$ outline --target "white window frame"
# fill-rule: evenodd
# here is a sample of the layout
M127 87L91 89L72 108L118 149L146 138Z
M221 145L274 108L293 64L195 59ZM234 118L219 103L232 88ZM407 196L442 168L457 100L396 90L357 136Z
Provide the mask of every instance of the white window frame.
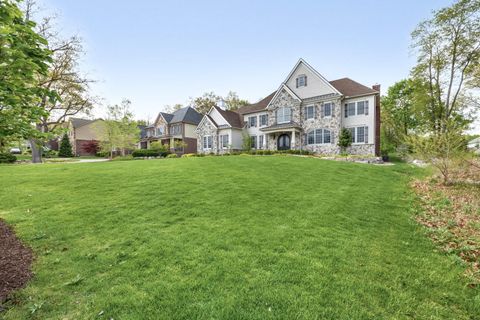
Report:
M259 125L260 127L267 126L268 124L268 114L261 114L263 115L259 115ZM262 123L262 119L265 119L265 123L263 125Z
M365 125L360 125L358 126L350 127L346 127L346 129L351 131L352 135L352 145L356 145L371 144L368 129L369 131L369 126ZM358 142L358 130L359 128L363 128L364 132L363 133L363 140L362 142ZM365 137L366 135L368 140L365 143Z
M257 127L257 116L249 116L248 119L248 127ZM254 123L252 126L252 119Z
M313 129L307 132L307 136L306 143L308 145L319 145L332 144L332 130L325 128L320 128L316 129ZM329 142L325 142L325 132L326 132L330 133L327 135L331 138ZM313 135L313 143L309 143L309 136L310 136ZM320 138L321 142L318 141L317 137L322 137ZM320 131L319 133L316 131Z
M306 87L307 85L307 76L304 74L302 74L298 76L296 80L296 87L298 88L302 87Z
M304 107L305 116L305 120L310 120L315 119L315 105L308 105ZM308 109L309 110L310 108L312 113L311 116L310 118Z
M228 149L229 143L229 134L222 134L224 135L219 135L220 148L223 149ZM226 144L224 143L224 139L226 136Z
M259 135L257 139L258 146L257 149L264 149L264 135Z
M211 150L213 145L213 139L211 135L205 135L207 136L203 136L203 150Z
M278 124L287 123L292 121L292 108L290 107L281 107L277 109L276 114L277 119L276 119ZM287 114L286 110L289 110L289 116L288 120L286 120L286 116ZM279 121L280 117L280 115L279 111L282 110L282 114L281 115L282 121Z
M332 117L332 112L333 112L332 108L333 104L332 102L328 102L323 104L323 116L324 118L328 118ZM331 114L327 115L326 113L327 107L328 106L330 112L329 113Z
M250 136L251 142L251 149L258 149L258 139L256 135L252 135ZM255 141L255 143L252 142Z

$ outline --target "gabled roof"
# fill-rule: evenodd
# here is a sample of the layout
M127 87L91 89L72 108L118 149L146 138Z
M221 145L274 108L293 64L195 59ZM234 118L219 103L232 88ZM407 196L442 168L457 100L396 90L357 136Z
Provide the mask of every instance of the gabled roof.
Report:
M174 112L172 117L169 123L174 123L183 122L198 125L202 119L202 115L196 111L196 110L191 107L184 107Z
M287 83L290 78L295 71L298 67L301 64L305 65L312 73L320 79L335 92L339 94L341 93L324 77L316 70L311 66L302 58L300 58L291 71L288 75L283 83Z
M259 102L241 107L237 110L238 113L243 115L244 114L252 113L261 111L265 110L268 105L277 92L275 90L274 92L259 101Z
M205 114L202 118L202 119L198 125L196 129L197 132L205 121L210 121L217 129L218 127L218 126L214 120L207 114Z
M271 102L275 100L277 96L281 93L282 90L284 90L291 96L298 101L302 102L301 98L300 98L284 83L282 83L279 88L276 92L272 99L270 101L267 106L267 108L269 107Z
M347 97L351 97L378 93L378 91L374 90L348 78L342 78L330 82L330 84L336 88L341 94Z
M72 124L73 128L78 128L83 126L94 122L100 119L96 119L92 120L91 119L73 118L69 118L69 120Z
M243 128L244 124L242 119L239 113L232 111L228 110L224 110L216 106L213 107L222 115L222 116L227 122L229 125L235 128Z

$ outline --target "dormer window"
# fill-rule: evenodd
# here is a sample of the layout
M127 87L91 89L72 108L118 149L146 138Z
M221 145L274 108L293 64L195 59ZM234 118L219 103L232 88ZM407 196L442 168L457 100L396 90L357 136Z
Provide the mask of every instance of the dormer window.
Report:
M296 79L296 86L297 88L302 87L308 86L307 85L307 76L305 75L299 75Z

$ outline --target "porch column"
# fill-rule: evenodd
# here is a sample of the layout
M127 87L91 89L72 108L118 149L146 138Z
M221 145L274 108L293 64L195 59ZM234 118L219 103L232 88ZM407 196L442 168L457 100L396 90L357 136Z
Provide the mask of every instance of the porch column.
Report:
M296 145L296 139L295 130L292 130L291 148L294 149L295 149Z

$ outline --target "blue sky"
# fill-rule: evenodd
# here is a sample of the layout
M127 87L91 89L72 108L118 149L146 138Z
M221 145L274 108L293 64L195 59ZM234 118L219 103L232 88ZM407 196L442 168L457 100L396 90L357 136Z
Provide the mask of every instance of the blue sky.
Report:
M407 77L415 59L410 48L410 33L421 20L430 17L432 10L449 5L452 1L440 0L422 0L384 1L376 0L354 1L168 1L141 0L133 1L109 0L41 0L44 8L59 14L59 25L65 35L77 33L84 39L87 52L81 68L99 82L93 87L94 92L105 99L105 104L120 102L123 97L130 99L137 118L153 118L165 105L186 104L190 97L198 96L209 90L225 96L232 89L240 96L254 102L274 91L284 79L299 58L303 58L329 80L348 77L366 85L381 83L383 92L397 80ZM100 107L96 114L102 114Z

